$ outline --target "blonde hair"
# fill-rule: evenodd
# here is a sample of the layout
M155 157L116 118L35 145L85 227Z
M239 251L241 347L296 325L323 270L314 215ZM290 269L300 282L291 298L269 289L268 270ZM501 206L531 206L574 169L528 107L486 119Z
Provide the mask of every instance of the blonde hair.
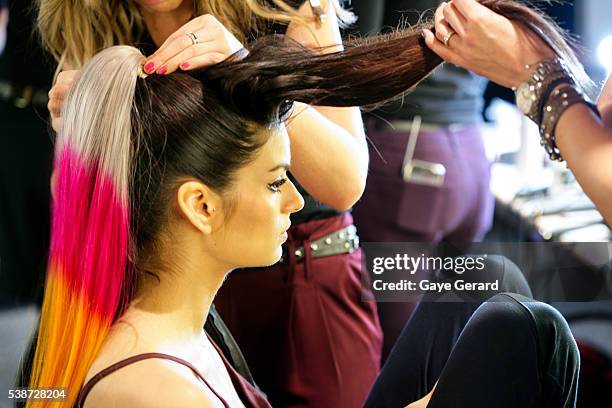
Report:
M58 70L69 68L76 69L82 67L87 60L103 49L115 45L134 45L145 31L145 23L138 6L134 0L36 0L38 9L37 22L37 29L44 47L48 49L58 63ZM243 43L247 40L250 33L257 35L265 31L265 26L271 22L287 24L292 21L306 23L305 19L298 15L297 11L283 0L194 0L194 16L212 14ZM335 8L341 26L347 26L355 21L355 15L341 7L338 0L327 0Z

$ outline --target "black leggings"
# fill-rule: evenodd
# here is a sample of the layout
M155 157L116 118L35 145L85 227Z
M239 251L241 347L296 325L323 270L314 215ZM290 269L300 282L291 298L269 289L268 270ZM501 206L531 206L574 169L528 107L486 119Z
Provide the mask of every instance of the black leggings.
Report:
M514 292L481 295L484 299L472 298L467 300L462 293L447 293L442 296L447 302L436 302L435 297L426 295L415 310L391 352L365 403L365 408L400 408L425 396L438 383L427 408L468 407L472 408L575 407L579 366L579 353L567 323L557 310L544 303L533 301L527 284L521 272L513 263L502 257L490 257L486 270L487 276L500 276L500 291ZM440 280L451 280L455 277L441 276Z

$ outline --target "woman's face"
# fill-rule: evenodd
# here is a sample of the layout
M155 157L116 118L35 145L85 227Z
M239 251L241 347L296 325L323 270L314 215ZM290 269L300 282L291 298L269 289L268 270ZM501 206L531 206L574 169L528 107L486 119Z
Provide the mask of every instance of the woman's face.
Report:
M226 221L219 230L215 242L219 251L218 255L232 267L266 266L276 263L282 255L281 245L288 239L286 232L290 225L289 215L303 208L304 200L293 184L287 177L287 172L291 159L290 144L286 130L283 126L280 131L275 131L260 151L256 159L237 172L235 181L227 194L231 203Z

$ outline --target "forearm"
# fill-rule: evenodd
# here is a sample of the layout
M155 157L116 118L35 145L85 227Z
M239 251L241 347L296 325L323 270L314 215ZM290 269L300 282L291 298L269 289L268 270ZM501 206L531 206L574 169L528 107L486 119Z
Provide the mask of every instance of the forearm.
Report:
M351 207L361 196L365 187L368 165L368 151L362 128L360 137L356 137L335 121L331 120L322 114L319 110L307 105L299 103L294 107L294 114L287 124L287 128L291 139L292 167L292 172L303 187L318 200L338 210L345 210ZM360 116L359 109L349 108L342 114ZM336 116L336 111L331 114Z
M368 164L368 152L364 129L359 108L312 107L302 104L296 104L295 112L288 124L288 130L291 140L293 161L292 172L305 189L318 200L339 210L348 209L359 199L365 187ZM308 47L318 49L317 52L333 52L343 49L341 37L336 20L336 13L331 5L324 1L327 12L327 22L323 24L311 24L307 26L291 23L286 35ZM312 19L312 11L307 1L300 9L300 13L308 19Z
M612 130L604 128L589 108L582 104L578 104L568 109L561 117L556 128L556 138L557 144L565 160L585 192L595 204L608 223L612 223Z

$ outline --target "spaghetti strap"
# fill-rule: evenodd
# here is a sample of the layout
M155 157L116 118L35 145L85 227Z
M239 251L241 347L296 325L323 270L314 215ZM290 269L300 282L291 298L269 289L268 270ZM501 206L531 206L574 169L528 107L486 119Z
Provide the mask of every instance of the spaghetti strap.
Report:
M100 380L114 372L126 366L142 360L154 358L166 359L171 360L188 367L200 378L211 391L223 404L224 408L230 408L230 406L220 394L218 394L210 384L192 364L180 358L171 355L160 353L142 353L122 360L102 370L92 377L83 387L79 393L77 401L77 408L82 408L86 398L91 390Z

